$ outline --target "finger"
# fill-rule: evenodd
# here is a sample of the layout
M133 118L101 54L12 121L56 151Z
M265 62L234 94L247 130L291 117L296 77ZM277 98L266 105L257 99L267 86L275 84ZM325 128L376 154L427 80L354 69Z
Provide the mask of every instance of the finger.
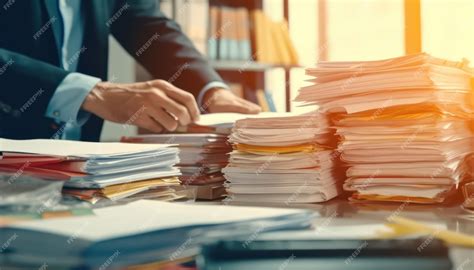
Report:
M137 126L148 130L155 133L159 133L163 132L163 127L151 117L145 114L139 118L135 123Z
M187 109L193 121L195 121L199 120L200 112L197 105L196 101L193 95L183 90L178 88L171 84L167 82L162 82L162 85L163 89L168 96L173 99L184 105Z
M261 107L256 104L253 103L242 99L240 99L237 101L241 104L242 110L241 108L241 113L250 114L256 114L260 112L261 112Z
M248 111L247 107L242 104L238 103L232 103L234 104L229 104L225 106L217 106L213 107L212 111L210 111L211 113L226 112L232 112L236 113L249 114Z
M150 84L148 81L144 81L144 82L125 83L118 84L117 87L130 89L143 90L151 88Z
M191 116L186 108L170 98L161 90L154 88L150 93L151 102L153 103L153 106L149 106L154 110L150 111L156 115L156 117L160 117L160 116L165 118L166 121L168 114L169 113L163 114L158 111L162 108L177 118L181 125L188 125L191 121ZM159 104L161 108L157 108ZM172 118L173 120L177 120L173 117ZM155 119L158 120L160 119Z
M162 99L162 103L160 105L168 112L172 114L177 117L178 120L180 125L184 126L188 125L192 122L190 114L187 108L165 95L164 95L160 97Z
M162 109L160 108L149 108L147 111L148 115L157 122L161 124L163 127L169 131L175 131L178 126L178 121L173 117Z

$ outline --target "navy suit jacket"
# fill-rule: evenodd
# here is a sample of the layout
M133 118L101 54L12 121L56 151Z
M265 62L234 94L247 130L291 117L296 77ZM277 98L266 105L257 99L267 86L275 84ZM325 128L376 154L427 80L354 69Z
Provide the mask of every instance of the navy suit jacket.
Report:
M54 27L57 27L60 19L50 15L55 0L15 0L0 7L0 137L17 139L50 138L62 128L54 120L45 116L45 111L56 88L69 73L60 68L59 52L54 37ZM175 22L169 19L157 9L155 0L83 0L82 5L85 22L83 47L88 48L81 53L77 72L86 74L107 80L108 48L108 35L113 35L124 48L156 78L165 79L174 78L173 84L192 93L197 97L198 93L207 83L222 80L183 33ZM99 117L92 116L82 128L82 140L89 141L99 140L103 122ZM172 76L180 71L180 76Z

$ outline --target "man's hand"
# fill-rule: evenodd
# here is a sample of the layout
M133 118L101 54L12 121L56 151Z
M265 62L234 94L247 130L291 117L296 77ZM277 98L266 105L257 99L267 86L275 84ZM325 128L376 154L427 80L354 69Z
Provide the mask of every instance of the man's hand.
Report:
M234 95L232 92L226 89L219 88L215 88L208 91L205 95L203 101L202 108L207 111L211 113L224 112L232 112L248 114L256 114L260 112L261 108L257 105Z
M87 97L82 106L83 110L90 112L106 120L114 122L134 125L158 133L166 130L173 131L179 126L184 126L198 120L200 114L194 97L189 93L174 86L166 81L160 80L155 80L146 82L129 84L119 84L107 82L98 83Z

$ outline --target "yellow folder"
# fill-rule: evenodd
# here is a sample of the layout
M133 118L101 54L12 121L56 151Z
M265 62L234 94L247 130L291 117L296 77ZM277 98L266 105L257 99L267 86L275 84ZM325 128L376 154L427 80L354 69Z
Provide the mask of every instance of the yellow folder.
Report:
M258 146L243 144L235 144L234 146L236 150L242 151L245 152L260 152L273 153L277 153L284 154L282 153L303 152L311 152L324 150L324 148L320 146L313 144L307 144L291 146Z

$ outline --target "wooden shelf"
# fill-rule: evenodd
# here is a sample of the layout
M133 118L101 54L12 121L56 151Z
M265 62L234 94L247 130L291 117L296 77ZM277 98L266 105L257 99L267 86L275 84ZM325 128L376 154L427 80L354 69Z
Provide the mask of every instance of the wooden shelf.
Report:
M211 65L223 79L224 81L238 85L243 89L244 97L253 102L257 102L253 94L253 90L268 90L266 84L266 71L274 69L284 69L284 80L281 84L284 85L285 104L287 112L291 109L290 91L291 69L296 68L302 68L302 65L291 65L271 64L245 60L215 60L208 60ZM245 8L250 12L254 10L259 10L264 11L264 0L208 0L209 6L236 8ZM183 7L183 0L168 0L171 1L171 10L172 18L177 19L179 12ZM285 21L289 21L289 0L283 0L283 13ZM256 48L252 43L252 55L254 55Z
M239 60L235 61L217 60L211 60L210 62L213 68L217 70L225 71L229 71L248 72L262 72L270 69L277 68L282 68L286 70L289 70L293 68L300 68L303 66L297 65L288 65L270 64L251 61L245 61Z

